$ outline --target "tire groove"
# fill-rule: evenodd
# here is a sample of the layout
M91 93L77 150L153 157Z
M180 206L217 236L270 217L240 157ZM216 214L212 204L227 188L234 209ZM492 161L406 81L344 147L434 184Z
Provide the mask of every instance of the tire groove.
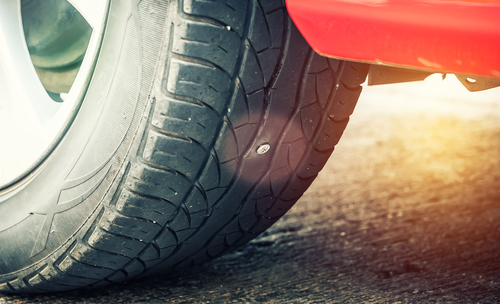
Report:
M269 97L273 90L271 89L276 82L278 73L281 72L281 68L285 60L284 51L282 50L280 54L280 58L278 62L274 73L266 88L267 88L264 105L262 112L263 115L260 121L259 125L258 135L262 132L264 126L264 122L268 119L269 111ZM265 179L266 175L263 175L248 192L248 193L242 201L241 205L248 201L248 198L255 188L261 181ZM174 268L184 262L188 260L193 256L204 250L205 250L206 245L204 245L200 250L183 259L171 267ZM287 49L289 46L289 39L290 31L286 31L283 37L283 49ZM208 244L225 228L225 225L215 232L215 234L207 240L205 244ZM255 143L258 136L257 134L248 146L247 153ZM243 39L247 39L249 25L246 25L245 30L245 35L243 35ZM238 165L237 172L237 176L241 175L241 166ZM227 193L231 188L234 184L234 180L228 187ZM238 217L235 214L228 222L228 223ZM245 93L245 88L241 86L245 96L251 95ZM252 10L253 9L249 9L247 14L251 14ZM288 26L291 26L290 23L288 23ZM245 48L242 50L246 52ZM254 1L250 1L249 3L249 4ZM260 91L258 90L252 93ZM242 153L245 155L246 153ZM284 21L289 22L291 21Z

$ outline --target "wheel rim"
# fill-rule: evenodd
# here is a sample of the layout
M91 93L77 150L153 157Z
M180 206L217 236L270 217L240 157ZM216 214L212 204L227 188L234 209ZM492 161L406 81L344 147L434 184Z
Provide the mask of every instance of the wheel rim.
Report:
M0 99L0 190L11 186L28 175L47 158L61 140L77 112L87 88L97 57L104 28L104 22L107 15L108 1L98 0L68 0L90 27L91 33L88 42L80 58L73 58L77 63L55 56L66 64L63 70L70 73L57 74L59 78L50 78L51 75L43 74L44 70L34 66L35 59L29 51L23 28L22 9L21 0L0 2L0 90L1 94ZM70 91L66 94L52 94L48 90L63 92L66 88ZM55 0L54 2L65 2L65 0ZM42 3L41 0L28 1ZM75 39L81 44L81 39ZM40 66L40 60L36 63ZM62 56L67 53L61 52ZM66 79L66 84L62 83Z

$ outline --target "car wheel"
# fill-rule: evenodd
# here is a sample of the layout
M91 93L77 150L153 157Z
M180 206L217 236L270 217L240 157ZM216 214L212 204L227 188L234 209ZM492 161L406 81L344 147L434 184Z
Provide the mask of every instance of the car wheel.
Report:
M321 57L313 52L289 19L283 0L157 1L113 0L99 12L79 8L83 0L71 1L87 20L93 20L95 41L86 70L79 72L69 93L74 101L46 145L38 149L31 161L0 182L0 292L42 292L68 290L86 286L96 286L198 264L227 252L250 241L273 224L298 200L325 164L344 130L358 98L368 69L366 65ZM36 143L17 137L10 142L21 141L28 148ZM2 98L0 105L12 102ZM0 121L1 128L9 128Z

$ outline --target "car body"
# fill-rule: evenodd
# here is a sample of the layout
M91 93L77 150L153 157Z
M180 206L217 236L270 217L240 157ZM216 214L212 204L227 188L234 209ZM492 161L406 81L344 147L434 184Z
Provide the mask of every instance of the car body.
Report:
M287 0L287 7L292 19L312 48L320 54L336 58L422 70L432 72L443 72L466 75L474 75L490 78L500 78L500 0Z

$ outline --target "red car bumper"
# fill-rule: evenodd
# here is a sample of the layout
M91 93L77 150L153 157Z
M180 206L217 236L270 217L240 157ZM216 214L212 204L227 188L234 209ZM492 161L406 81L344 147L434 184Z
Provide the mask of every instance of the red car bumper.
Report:
M287 7L293 20L313 49L321 54L345 59L435 71L477 75L500 78L500 0L287 0Z

